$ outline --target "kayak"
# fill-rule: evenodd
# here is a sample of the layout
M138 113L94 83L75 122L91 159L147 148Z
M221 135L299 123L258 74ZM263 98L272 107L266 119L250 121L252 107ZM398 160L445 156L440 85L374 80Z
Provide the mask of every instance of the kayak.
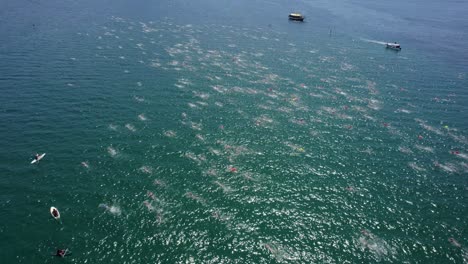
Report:
M33 164L37 162L43 158L46 154L46 153L41 154L43 155L38 156L38 158L31 161L31 164Z
M61 219L60 218L60 214L57 208L56 208L52 206L51 208L50 206L50 212L53 218L55 218L57 220ZM53 213L54 209L57 213L57 215L56 217Z

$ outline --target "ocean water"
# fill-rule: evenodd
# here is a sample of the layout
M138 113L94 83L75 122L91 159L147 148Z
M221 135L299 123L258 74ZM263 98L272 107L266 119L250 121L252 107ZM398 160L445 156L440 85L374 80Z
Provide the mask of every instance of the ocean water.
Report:
M178 0L58 1L0 1L0 231L0 260L7 263L196 263L468 263L468 79L468 18L466 1L396 2L356 1L196 1ZM289 22L286 14L297 10L307 15L304 23ZM51 255L58 248L68 248L73 254L60 261ZM400 41L403 49L399 52L385 49L384 42ZM54 205L61 213L60 222L53 219L48 211ZM48 153L38 164L30 165L35 153Z

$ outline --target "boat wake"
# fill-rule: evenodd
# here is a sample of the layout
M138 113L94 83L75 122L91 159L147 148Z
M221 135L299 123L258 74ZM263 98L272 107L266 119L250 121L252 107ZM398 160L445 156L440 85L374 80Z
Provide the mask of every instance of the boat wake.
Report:
M385 45L388 43L384 42L375 40L373 40L362 38L360 39L363 41L364 41L377 44Z

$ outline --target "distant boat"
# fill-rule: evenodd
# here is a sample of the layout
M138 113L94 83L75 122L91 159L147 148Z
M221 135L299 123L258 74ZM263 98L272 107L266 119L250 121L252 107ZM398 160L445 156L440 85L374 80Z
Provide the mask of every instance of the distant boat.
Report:
M289 15L289 20L297 21L301 21L302 22L305 18L302 14L298 13L292 13L290 14Z
M393 43L388 43L386 44L386 48L395 50L399 50L397 51L401 50L401 48L400 44L399 44L395 42Z

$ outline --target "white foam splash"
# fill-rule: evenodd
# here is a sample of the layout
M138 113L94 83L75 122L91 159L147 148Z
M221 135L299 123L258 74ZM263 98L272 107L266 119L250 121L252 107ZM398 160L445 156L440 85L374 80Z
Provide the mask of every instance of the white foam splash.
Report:
M110 206L106 204L102 203L100 205L99 203L99 208L103 208L106 211L112 214L117 216L121 215L122 212L119 206L115 205L112 205Z
M420 150L427 152L434 153L434 149L430 147L426 146L421 146L423 145L416 144L415 147Z
M125 126L128 130L132 132L136 132L136 128L131 124L126 124Z
M413 169L417 171L425 171L427 170L423 168L418 165L414 162L411 162L407 164Z
M143 165L145 166L140 167L139 170L140 171L146 174L151 174L153 172L153 168L149 166Z
M139 120L143 121L147 121L147 117L143 114L139 114L141 115L138 115Z
M118 151L112 147L110 145L107 149L108 153L113 157L115 157L118 153Z
M165 136L173 138L177 136L176 132L171 130L167 130L169 131L165 131L164 134Z

